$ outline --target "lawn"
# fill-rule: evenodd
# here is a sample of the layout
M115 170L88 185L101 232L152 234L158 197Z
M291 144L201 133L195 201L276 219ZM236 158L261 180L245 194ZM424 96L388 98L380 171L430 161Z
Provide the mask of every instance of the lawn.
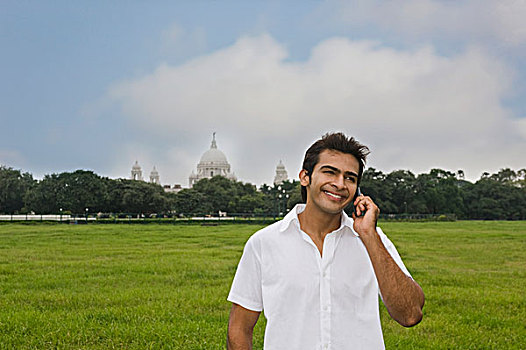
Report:
M224 349L229 307L226 298L245 240L261 226L247 225L223 225L210 227L177 225L91 225L1 224L0 229L0 348L46 349L56 348L93 349ZM526 349L526 299L524 291L526 284L526 222L474 222L406 223L385 222L380 225L398 248L407 266L426 293L424 320L417 327L406 329L391 321L382 305L382 321L387 349ZM255 331L255 349L262 348L264 321L262 316Z

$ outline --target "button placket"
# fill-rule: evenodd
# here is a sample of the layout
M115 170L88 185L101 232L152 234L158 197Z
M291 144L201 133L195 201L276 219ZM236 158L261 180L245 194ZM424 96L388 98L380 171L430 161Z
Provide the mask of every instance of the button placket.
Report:
M330 276L331 268L330 264L334 253L334 236L330 234L325 237L323 251L324 252L321 260L320 283L320 301L321 341L324 349L329 349L330 344L331 322L331 307L330 284Z

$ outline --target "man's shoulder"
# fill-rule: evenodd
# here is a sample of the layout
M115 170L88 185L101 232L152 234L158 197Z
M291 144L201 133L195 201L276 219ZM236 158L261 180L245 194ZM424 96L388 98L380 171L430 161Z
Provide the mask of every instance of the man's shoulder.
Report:
M282 220L280 220L269 225L255 232L250 238L250 239L257 240L267 240L275 238L279 233L281 228Z
M298 204L281 220L275 222L261 229L256 232L250 237L249 241L267 242L276 241L280 239L282 234L289 230L295 220L298 220L297 217L298 208L301 209L300 204Z

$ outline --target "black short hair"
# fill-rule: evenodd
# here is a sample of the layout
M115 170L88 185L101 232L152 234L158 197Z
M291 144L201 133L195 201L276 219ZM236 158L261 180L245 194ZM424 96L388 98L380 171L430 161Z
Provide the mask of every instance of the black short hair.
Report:
M315 166L319 161L319 156L322 151L327 150L332 150L352 155L358 160L359 165L358 184L359 184L362 176L367 156L370 152L368 147L361 144L352 137L348 137L340 131L336 133L328 133L311 145L306 152L303 163L302 169L304 169L309 176L309 180ZM306 202L307 196L306 186L301 186L301 193L303 201Z

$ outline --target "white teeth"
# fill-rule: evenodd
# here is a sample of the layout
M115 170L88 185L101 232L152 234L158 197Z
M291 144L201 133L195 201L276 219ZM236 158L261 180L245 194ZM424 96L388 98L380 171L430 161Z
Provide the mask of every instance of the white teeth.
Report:
M343 197L339 195L338 195L325 191L323 192L334 198L340 199Z

